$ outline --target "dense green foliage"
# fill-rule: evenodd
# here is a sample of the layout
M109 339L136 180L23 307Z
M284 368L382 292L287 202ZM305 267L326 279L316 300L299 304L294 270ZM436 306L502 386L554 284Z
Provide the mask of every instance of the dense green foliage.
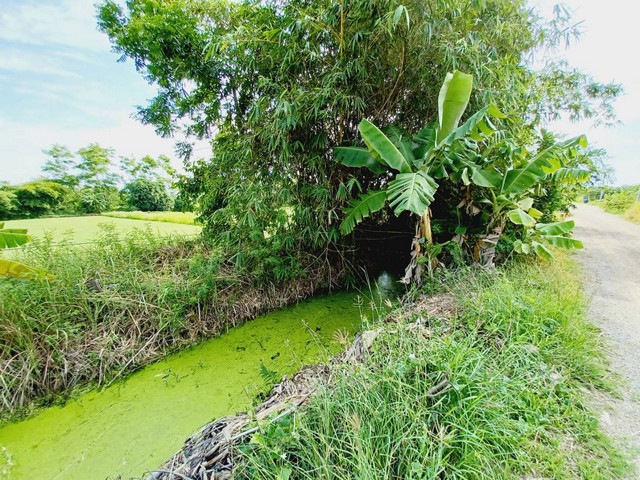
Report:
M130 57L147 80L158 86L158 95L138 111L141 121L154 125L160 134L171 135L181 130L189 136L212 139L212 157L189 162L190 177L182 179L182 189L197 203L208 236L219 243L240 268L282 270L282 261L294 268L306 254L328 260L337 251L343 252L338 228L343 205L357 184L365 191L385 184L388 179L363 170L356 175L356 183L348 183L349 169L335 162L332 147L359 144L358 124L364 118L381 127L392 124L415 133L437 116L436 94L446 73L458 69L473 75L476 89L470 104L471 113L495 102L509 119L506 126L514 146L534 145L540 123L561 113L608 122L612 116L610 101L620 92L617 85L601 85L581 73L555 63L535 72L526 62L536 50L557 45L574 30L568 18L561 16L547 26L521 1L411 1L402 5L389 0L309 2L297 0L282 2L186 0L128 0L125 7L107 0L99 8L99 24L125 59ZM460 193L443 188L436 201L456 206ZM180 144L186 156L193 154L188 143ZM454 211L443 218L451 225L456 219Z
M372 328L381 327L386 331L377 338L364 364L334 367L331 384L319 389L307 406L276 421L264 420L250 441L240 448L241 461L236 477L251 479L380 479L417 479L598 478L603 479L626 478L626 464L599 429L597 416L590 411L583 398L585 386L600 388L609 386L603 351L596 331L584 321L585 301L575 281L576 267L564 258L556 265L518 265L494 276L478 271L460 273L449 278L445 290L452 290L462 310L449 319L418 305L392 315L398 323L373 323Z
M116 152L112 149L102 147L94 143L80 149L74 154L68 147L57 144L44 151L47 158L42 168L44 178L21 185L0 185L0 220L27 218L35 218L47 215L64 215L95 214L117 209L130 209L165 211L173 208L173 200L168 190L176 174L167 157L162 155L157 158L146 156L139 159L119 156L120 162L116 165ZM124 189L120 188L124 181Z
M640 191L640 187L635 187L620 188L615 191L605 195L601 206L608 212L616 214L621 214L632 206L635 202L639 201L638 196Z
M134 210L139 210L145 212L156 212L167 211L172 210L173 202L166 189L166 185L160 181L154 181L144 178L139 178L128 183L124 189L129 207Z

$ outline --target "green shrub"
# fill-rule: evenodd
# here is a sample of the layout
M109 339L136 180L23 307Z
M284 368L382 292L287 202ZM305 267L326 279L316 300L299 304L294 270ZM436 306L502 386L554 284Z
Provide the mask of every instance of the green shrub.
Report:
M15 198L16 209L12 216L16 218L32 218L41 216L47 214L56 213L62 206L65 198L68 192L68 188L56 182L48 180L36 180L13 188L12 192Z
M157 181L141 178L133 181L127 184L124 189L129 207L133 210L137 210L145 212L157 212L171 210L174 205L167 191L165 184L161 181Z
M15 194L10 191L4 190L0 190L0 221L12 218L13 213L16 211L16 198Z
M239 447L241 459L236 478L257 479L422 479L593 478L605 479L624 478L626 464L599 429L596 415L590 412L584 398L584 386L606 388L608 376L597 332L583 320L585 303L575 283L575 267L565 259L554 264L519 266L501 274L472 273L452 275L451 283L463 309L456 317L444 319L421 310L410 310L399 323L378 325L385 328L364 364L335 367L331 384L320 388L306 407L275 422L264 421L248 443Z
M605 197L602 205L605 211L616 214L621 214L631 206L635 201L635 193L631 190L623 190L616 193L614 193Z
M135 368L181 345L190 344L203 333L202 321L193 321L193 310L205 311L217 286L228 285L217 276L220 263L217 255L196 240L179 237L159 237L150 228L119 235L116 225L103 225L101 235L94 244L75 247L59 238L36 238L23 250L16 253L16 259L56 275L54 281L24 282L0 279L0 364L4 366L0 374L0 420L27 405L34 399L53 398L55 393L69 393L75 385L96 381L103 384L128 367Z

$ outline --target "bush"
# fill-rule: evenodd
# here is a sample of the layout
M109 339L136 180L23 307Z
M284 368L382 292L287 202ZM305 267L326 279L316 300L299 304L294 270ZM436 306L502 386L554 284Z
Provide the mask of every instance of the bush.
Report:
M603 207L605 211L616 214L620 214L624 212L635 202L635 193L631 190L623 190L605 197L603 203Z
M48 180L37 180L14 188L12 193L15 197L15 204L16 208L12 216L19 218L29 218L38 217L46 214L55 213L62 207L66 196L70 192L68 188L56 182Z
M79 197L79 206L82 213L91 214L97 214L116 209L120 206L121 202L119 193L116 187L109 186L101 186L97 187L87 187L81 190Z
M154 181L146 179L137 179L125 185L124 192L127 197L128 204L131 209L145 212L152 211L167 211L172 209L173 205L172 200L167 191L165 184L160 181Z
M16 209L16 196L12 192L4 190L0 190L0 220L5 220L11 218L13 213Z

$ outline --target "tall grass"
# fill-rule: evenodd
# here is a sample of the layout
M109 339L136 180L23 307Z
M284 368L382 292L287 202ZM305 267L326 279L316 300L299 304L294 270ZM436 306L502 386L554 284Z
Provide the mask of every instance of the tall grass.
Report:
M640 202L636 202L629 207L623 214L623 218L637 224L640 224Z
M100 214L103 216L117 218L123 218L139 220L173 223L181 224L194 225L195 223L195 214L190 212L152 212L132 211L128 212L120 211L114 211L112 212L107 212Z
M53 273L57 277L53 281L31 282L6 279L0 282L0 415L10 413L29 403L32 399L58 392L69 391L78 384L93 381L104 384L116 374L132 369L206 331L201 322L194 322L191 314L198 306L210 301L217 287L224 287L224 282L213 283L219 269L220 259L195 240L182 237L159 237L150 229L134 231L120 236L114 226L104 226L102 235L91 245L80 248L53 242L52 236L34 240L24 251L15 252L15 256L26 263Z
M609 384L605 362L595 329L584 321L585 304L572 262L566 259L556 264L514 266L503 273L470 272L450 277L445 287L456 294L464 310L452 319L429 318L424 312L416 312L404 322L385 326L385 331L364 365L337 367L334 383L321 389L304 411L262 427L249 443L240 447L241 465L237 477L256 479L421 479L620 478L627 471L626 463L600 431L594 414L589 411L584 400L584 388L607 388Z

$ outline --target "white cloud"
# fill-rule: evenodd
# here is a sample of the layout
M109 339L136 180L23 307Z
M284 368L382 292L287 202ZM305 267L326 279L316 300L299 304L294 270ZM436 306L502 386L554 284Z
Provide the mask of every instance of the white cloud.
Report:
M4 48L2 54L2 60L0 63L0 71L12 73L29 73L47 75L51 75L61 77L81 77L77 73L64 66L64 63L55 58L51 53L46 51L38 52L30 51L19 48Z
M4 6L0 13L0 39L11 42L18 42L26 44L47 45L61 45L84 49L105 51L109 49L109 43L106 35L96 33L95 7L92 1L84 0L72 0L40 1L28 0L9 6Z
M173 166L182 171L182 163L173 155L174 140L161 138L155 134L153 128L141 124L127 117L117 126L107 128L83 129L79 128L73 129L18 124L5 120L0 120L0 130L3 134L0 138L0 179L12 183L20 183L40 176L40 170L46 156L41 151L56 143L67 145L73 151L94 142L98 142L101 146L114 148L118 155L141 157L148 154L154 156L162 154L168 155L172 160Z
M610 163L616 170L618 184L640 183L640 109L640 70L636 65L638 29L637 22L640 5L626 0L565 0L561 2L572 10L574 19L584 21L581 25L583 33L579 41L572 43L568 48L559 51L558 55L568 60L570 64L591 75L601 82L614 82L622 84L625 93L615 102L617 115L624 125L613 127L594 127L588 122L571 123L564 121L555 122L551 127L556 130L572 135L585 132L592 144L606 148L610 156ZM558 0L534 0L530 2L537 7L542 14L550 16Z

